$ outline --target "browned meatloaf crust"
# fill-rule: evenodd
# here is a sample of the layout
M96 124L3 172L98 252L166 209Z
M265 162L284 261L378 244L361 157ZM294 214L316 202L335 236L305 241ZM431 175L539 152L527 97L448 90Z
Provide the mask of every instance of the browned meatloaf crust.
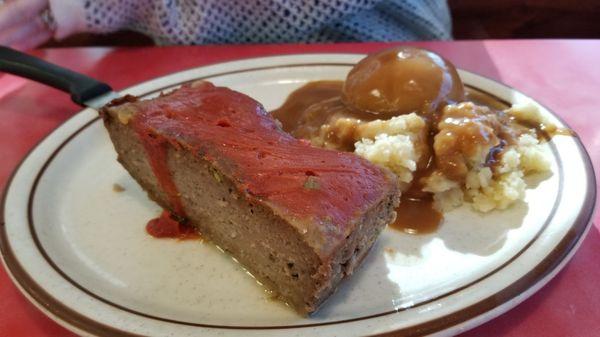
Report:
M393 221L399 198L395 175L352 154L316 148L285 133L259 103L245 95L207 82L195 82L151 100L139 100L131 96L115 101L100 111L118 155L118 160L158 204L192 223L207 238L232 255L260 281L282 299L303 314L312 313L335 290L341 279L351 274L360 263L386 224Z

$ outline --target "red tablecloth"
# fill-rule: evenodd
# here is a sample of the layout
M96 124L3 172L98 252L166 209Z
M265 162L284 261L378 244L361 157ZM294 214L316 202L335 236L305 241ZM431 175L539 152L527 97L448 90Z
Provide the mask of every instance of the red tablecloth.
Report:
M412 44L430 49L448 58L458 67L484 75L508 84L535 98L564 118L581 137L598 171L600 164L600 40L557 40L551 41L526 40L516 41L425 42ZM573 259L561 273L539 292L511 311L465 334L471 336L600 336L600 269L598 263L600 252L600 211L594 218L594 226ZM192 67L230 60L278 54L328 52L340 52L367 53L390 45L381 43L362 44L284 45L214 46L116 49L98 48L41 50L34 54L49 61L95 77L110 84L117 90L151 78ZM80 109L70 101L68 96L53 89L8 75L0 75L0 187L4 187L11 172L26 153L57 126ZM0 336L68 336L72 335L35 309L17 290L2 267L0 267Z

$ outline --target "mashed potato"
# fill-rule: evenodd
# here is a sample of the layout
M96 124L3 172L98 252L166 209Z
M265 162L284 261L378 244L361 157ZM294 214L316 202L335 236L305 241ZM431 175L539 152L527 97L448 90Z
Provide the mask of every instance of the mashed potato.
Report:
M447 176L442 170L436 170L423 180L424 191L433 193L437 208L443 211L448 211L468 201L476 211L487 212L496 209L505 209L517 201L523 199L527 186L524 179L527 174L550 171L550 163L545 149L540 144L534 132L521 134L515 144L505 146L498 162L492 166L486 164L487 156L493 144L488 137L476 144L471 154L463 147L455 146L453 153L464 167L459 178ZM387 167L397 174L404 190L411 183L421 155L427 128L424 119L413 113L392 118L384 121L378 120L360 125L359 130L362 139L355 143L355 153L377 164ZM519 104L506 111L516 118L533 122L544 121L536 106L532 104ZM487 120L468 120L470 128L479 129L492 129L493 123ZM466 116L471 110L482 108L471 103L458 106ZM455 145L456 141L448 135L448 129L440 128L441 138ZM446 120L439 123L450 123L454 120ZM448 146L441 148L448 153ZM436 148L436 156L441 151Z
M413 178L413 173L416 169L416 156L413 144L408 136L404 135L390 135L383 133L376 136L374 140L365 138L355 144L355 153L376 164L388 167L396 174L401 182L410 183Z
M413 173L417 168L417 163L422 154L422 147L423 139L426 135L426 125L424 119L414 113L405 115L397 116L385 121L377 120L361 124L357 130L358 135L361 140L354 144L356 154L374 163L387 167L395 173L398 177L401 185L401 189L405 189L413 181Z

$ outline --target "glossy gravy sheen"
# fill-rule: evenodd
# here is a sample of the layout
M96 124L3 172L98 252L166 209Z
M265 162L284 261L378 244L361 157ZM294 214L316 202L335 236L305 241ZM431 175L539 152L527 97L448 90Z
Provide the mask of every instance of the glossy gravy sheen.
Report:
M415 199L408 196L402 195L400 204L396 210L397 216L395 221L389 225L392 228L411 234L425 234L433 232L437 230L443 219L443 215L439 211L434 208L433 199L430 195L424 198Z
M416 111L426 112L435 110L449 102L459 102L464 100L464 88L461 80L454 66L449 62L435 53L422 49L405 46L404 47L392 48L370 55L356 64L349 73L344 83L342 98L346 104L362 111L367 111L381 119L387 119L402 114L406 114Z
M512 127L519 128L533 129L540 140L549 140L554 136L558 135L569 136L576 136L575 132L572 129L556 127L555 125L547 125L543 123L519 121L519 125L511 124ZM486 106L497 111L501 111L510 108L510 105L496 97L488 94L475 88L469 87L465 91L465 97L467 101L470 101L476 104Z
M308 83L290 94L284 104L279 108L270 113L280 121L284 130L297 138L311 140L314 146L335 149L343 151L354 151L354 144L356 140L355 129L361 122L375 120L379 116L349 107L342 101L342 96L344 81L315 81Z
M317 133L317 129L328 123L332 115L362 121L371 121L380 116L365 113L347 108L340 99L344 85L344 81L315 81L307 84L292 93L281 107L272 111L272 115L282 123L282 128L296 137L310 140L311 136ZM432 172L433 168L439 168L434 161L427 157L419 165L419 169L415 174L412 187L403 193L399 207L396 209L397 217L390 227L412 234L422 234L434 232L439 226L444 216L434 208L432 194L421 191L420 179ZM495 111L505 110L509 107L495 97L475 89L466 87L465 92L466 100L489 108L491 116ZM485 120L486 116L457 116L461 111L456 111L448 113L456 118L463 118L461 127L466 127L475 122L480 123L472 126L479 129L482 124L489 128L489 135L497 131L512 142L515 135L511 134L503 134L502 130L498 130L500 123L490 118L490 121ZM489 164L493 165L506 143L503 139L490 155ZM348 137L347 144L340 142L339 150L353 151L353 137ZM452 176L462 176L462 170L458 171L455 166L449 165L447 173ZM487 134L483 134L480 141L498 141L487 138ZM465 134L461 132L460 136L466 140L462 144L469 143ZM449 148L447 156L453 156L454 150ZM452 163L457 163L451 158L446 158Z
M418 170L414 173L413 183L408 190L402 193L400 205L396 208L397 217L395 221L388 225L392 228L411 234L425 234L435 232L443 220L443 214L434 207L433 194L422 191L422 187L421 179L431 174L436 167L430 157L430 162L425 164L425 168Z
M282 127L286 132L291 133L296 130L301 119L306 109L312 105L336 97L340 97L344 81L314 81L306 84L290 94L284 103L281 107L271 112L271 115L282 123Z

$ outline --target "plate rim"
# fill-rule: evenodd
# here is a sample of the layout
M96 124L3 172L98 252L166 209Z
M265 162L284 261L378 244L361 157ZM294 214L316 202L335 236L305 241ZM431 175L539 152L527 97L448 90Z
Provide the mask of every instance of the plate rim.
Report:
M543 260L521 278L490 297L447 315L416 325L389 332L406 333L408 329L422 333L439 332L474 320L483 315L499 309L511 301L517 299L528 291L549 281L568 261L584 238L591 225L596 198L595 173L588 153L577 135L574 139L580 154L589 183L586 187L585 200L577 216L569 229L569 234L575 227L579 229L572 238L566 234ZM110 331L112 336L139 336L128 331L120 330L79 314L40 287L25 287L13 273L19 274L23 278L29 278L29 285L37 283L20 264L10 248L5 223L5 209L8 193L13 184L15 175L19 172L24 162L49 138L72 119L91 109L83 109L64 121L30 149L15 168L7 181L0 206L0 251L5 269L18 289L37 307L60 324L79 333L84 332L96 335L96 333L77 325L58 314L60 310L52 310L48 301L39 301L45 296L72 312L70 315L77 318L80 323L87 320L97 326L103 326L98 336ZM358 53L311 53L309 54L291 54L243 59L225 62L219 62L172 73L137 83L120 91L122 93L151 82L168 81L168 77L175 77L194 70L215 66L232 66L253 60L291 59L317 55L321 57L351 56L366 55ZM541 272L536 273L535 279L526 283L521 291L510 291L515 294L501 303L466 317L451 320L439 328L431 328L432 322L445 320L467 309L475 307L504 292L527 277L540 266L548 264ZM277 66L252 67L221 73L214 73L201 77L208 78L243 72L294 66L289 64L282 64ZM64 139L62 146L51 148L51 153L57 153L69 138L74 137L99 118L93 118L81 124L77 130ZM460 71L491 81L531 99L531 97L503 83L487 77L467 71ZM351 66L351 64L338 62L322 62L318 64L314 63L296 64L296 66L336 65ZM177 84L173 84L143 93L146 95L179 85L188 81L181 81ZM561 117L534 99L537 104L541 105L562 123L568 126ZM294 326L290 327L276 327L270 329L281 329L300 328L304 326ZM332 324L342 324L351 320L331 323ZM7 257L11 257L12 267L7 261ZM519 302L533 294L535 290L523 298ZM427 325L430 329L425 329L419 325ZM271 330L261 326L259 330ZM502 310L506 311L518 303ZM559 250L558 257L553 255ZM567 247L559 249L563 244Z

